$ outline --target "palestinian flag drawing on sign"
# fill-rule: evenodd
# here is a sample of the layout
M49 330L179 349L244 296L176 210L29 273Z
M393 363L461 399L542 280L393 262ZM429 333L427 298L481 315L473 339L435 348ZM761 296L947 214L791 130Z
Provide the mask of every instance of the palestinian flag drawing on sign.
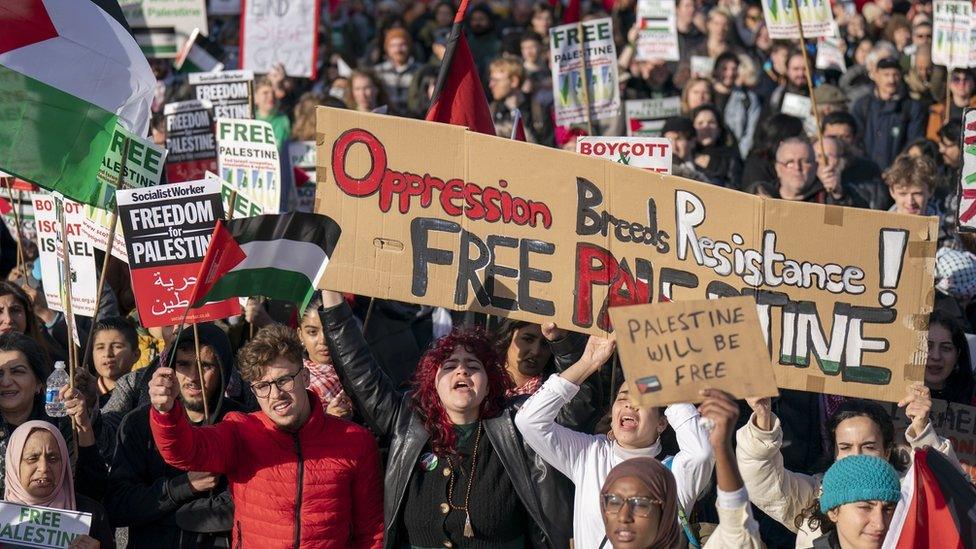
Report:
M194 305L235 297L260 296L297 303L303 311L314 292L315 286L322 276L342 231L336 222L324 215L300 212L291 212L278 215L267 215L217 222L206 254L197 277L198 282L190 301Z
M98 170L111 144L118 123L135 135L146 135L150 118L150 109L155 79L146 59L128 31L117 3L106 0L1 0L0 5L0 169L81 202L95 205L99 196Z

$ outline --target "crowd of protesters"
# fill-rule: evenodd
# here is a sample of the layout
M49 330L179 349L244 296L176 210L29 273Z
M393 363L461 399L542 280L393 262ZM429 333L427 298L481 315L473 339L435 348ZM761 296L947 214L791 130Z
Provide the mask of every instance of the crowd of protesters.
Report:
M324 291L301 313L292 304L249 300L242 316L198 326L198 348L191 330L141 328L126 267L112 259L98 319L77 324L81 341L92 340L90 359L61 394L68 416L54 419L45 412L44 383L71 341L63 315L48 308L29 246L24 264L16 264L9 235L1 228L4 281L0 285L0 485L5 501L92 513L91 533L75 540L72 547L402 547L539 548L808 547L856 548L894 547L916 448L933 448L957 469L961 486L973 481L949 440L936 433L931 420L933 399L976 406L970 338L976 331L976 241L956 231L963 109L976 106L976 72L932 65L933 7L930 0L833 3L847 70L812 70L812 93L818 113L783 113L786 94L811 95L806 73L816 57L816 44L770 40L760 3L750 0L675 0L679 61L636 59L636 0L582 1L581 19L612 17L623 100L680 97L681 114L665 120L660 134L672 142L674 175L773 198L940 217L934 311L929 320L924 382L911 385L900 404L911 425L897 433L888 409L872 401L785 389L776 399L737 401L719 390L704 390L701 403L643 409L633 404L614 356L616 341L534 324ZM314 140L316 105L419 119L425 117L458 6L451 1L349 0L323 3L316 80L294 78L279 67L254 81L254 117L270 122L280 147L292 140ZM562 3L543 0L473 0L464 20L467 38L499 136L509 138L520 115L528 142L573 150L580 135L626 135L625 117L596 121L587 130L555 124L548 32L568 15ZM185 78L168 59L151 59L157 82L151 138L165 145L164 105L190 98ZM237 16L209 17L210 35L223 49L227 69L236 66L240 23ZM693 55L715 60L710 74L692 73Z

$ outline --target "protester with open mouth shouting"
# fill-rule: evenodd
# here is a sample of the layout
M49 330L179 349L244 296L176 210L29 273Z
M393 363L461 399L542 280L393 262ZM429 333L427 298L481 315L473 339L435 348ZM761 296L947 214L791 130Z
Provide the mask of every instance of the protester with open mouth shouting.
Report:
M514 386L489 338L480 331L455 331L440 340L423 356L414 373L414 392L400 393L376 362L348 305L336 292L323 291L322 322L335 368L346 391L374 433L389 442L390 451L385 480L385 547L448 547L457 546L510 548L535 547L566 547L570 541L568 503L547 496L556 491L560 476L549 470L532 472L532 456L515 430L513 403L506 399L506 391ZM546 504L554 501L561 504L557 510Z
M591 435L571 430L554 422L560 409L576 395L580 385L603 365L615 350L615 340L591 336L579 361L559 375L551 376L537 393L523 405L516 418L516 424L528 444L548 463L575 483L574 520L574 540L577 548L596 548L605 534L598 499L593 497L599 490L611 469L623 461L638 457L658 457L661 452L660 435L670 422L675 431L680 449L678 455L664 460L675 476L677 487L677 503L673 520L684 524L695 502L707 486L713 468L713 460L707 431L701 427L698 411L690 404L673 404L662 414L660 409L640 408L631 404L626 384L621 387L611 409L611 428L608 434Z

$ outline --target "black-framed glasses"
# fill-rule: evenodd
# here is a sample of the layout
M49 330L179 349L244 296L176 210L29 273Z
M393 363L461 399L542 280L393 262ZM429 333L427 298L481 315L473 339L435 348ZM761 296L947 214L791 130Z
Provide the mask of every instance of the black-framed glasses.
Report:
M258 398L268 398L271 393L271 384L275 385L280 392L286 392L292 390L295 384L295 378L303 372L304 366L294 374L282 376L272 381L253 382L250 386L252 390Z
M625 504L629 506L634 516L643 518L649 516L654 506L663 506L662 502L647 497L637 496L626 498L614 493L606 493L601 495L605 514L618 514Z

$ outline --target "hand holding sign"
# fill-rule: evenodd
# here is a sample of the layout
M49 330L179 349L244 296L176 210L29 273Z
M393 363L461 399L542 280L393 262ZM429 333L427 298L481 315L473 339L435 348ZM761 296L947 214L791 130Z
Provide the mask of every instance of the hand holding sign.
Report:
M709 433L709 438L712 448L718 451L727 444L731 447L732 436L735 432L735 426L739 416L739 409L733 397L726 392L715 389L705 389L700 392L705 399L699 407L699 413L701 417L710 420L713 426Z
M632 400L642 406L661 406L678 402L701 402L703 398L699 391L708 388L724 390L739 398L778 395L772 364L762 337L755 302L750 296L723 299L662 303L610 308L610 316L620 339L620 356Z
M172 408L175 402L176 392L174 377L174 369L166 367L160 367L154 374L149 384L149 393L152 405L158 411L162 413L168 413Z
M906 416L911 420L911 424L908 428L912 436L917 437L925 428L929 421L929 415L932 408L932 401L929 388L925 386L923 382L915 382L910 385L908 389L908 394L898 404L899 407L904 407Z

